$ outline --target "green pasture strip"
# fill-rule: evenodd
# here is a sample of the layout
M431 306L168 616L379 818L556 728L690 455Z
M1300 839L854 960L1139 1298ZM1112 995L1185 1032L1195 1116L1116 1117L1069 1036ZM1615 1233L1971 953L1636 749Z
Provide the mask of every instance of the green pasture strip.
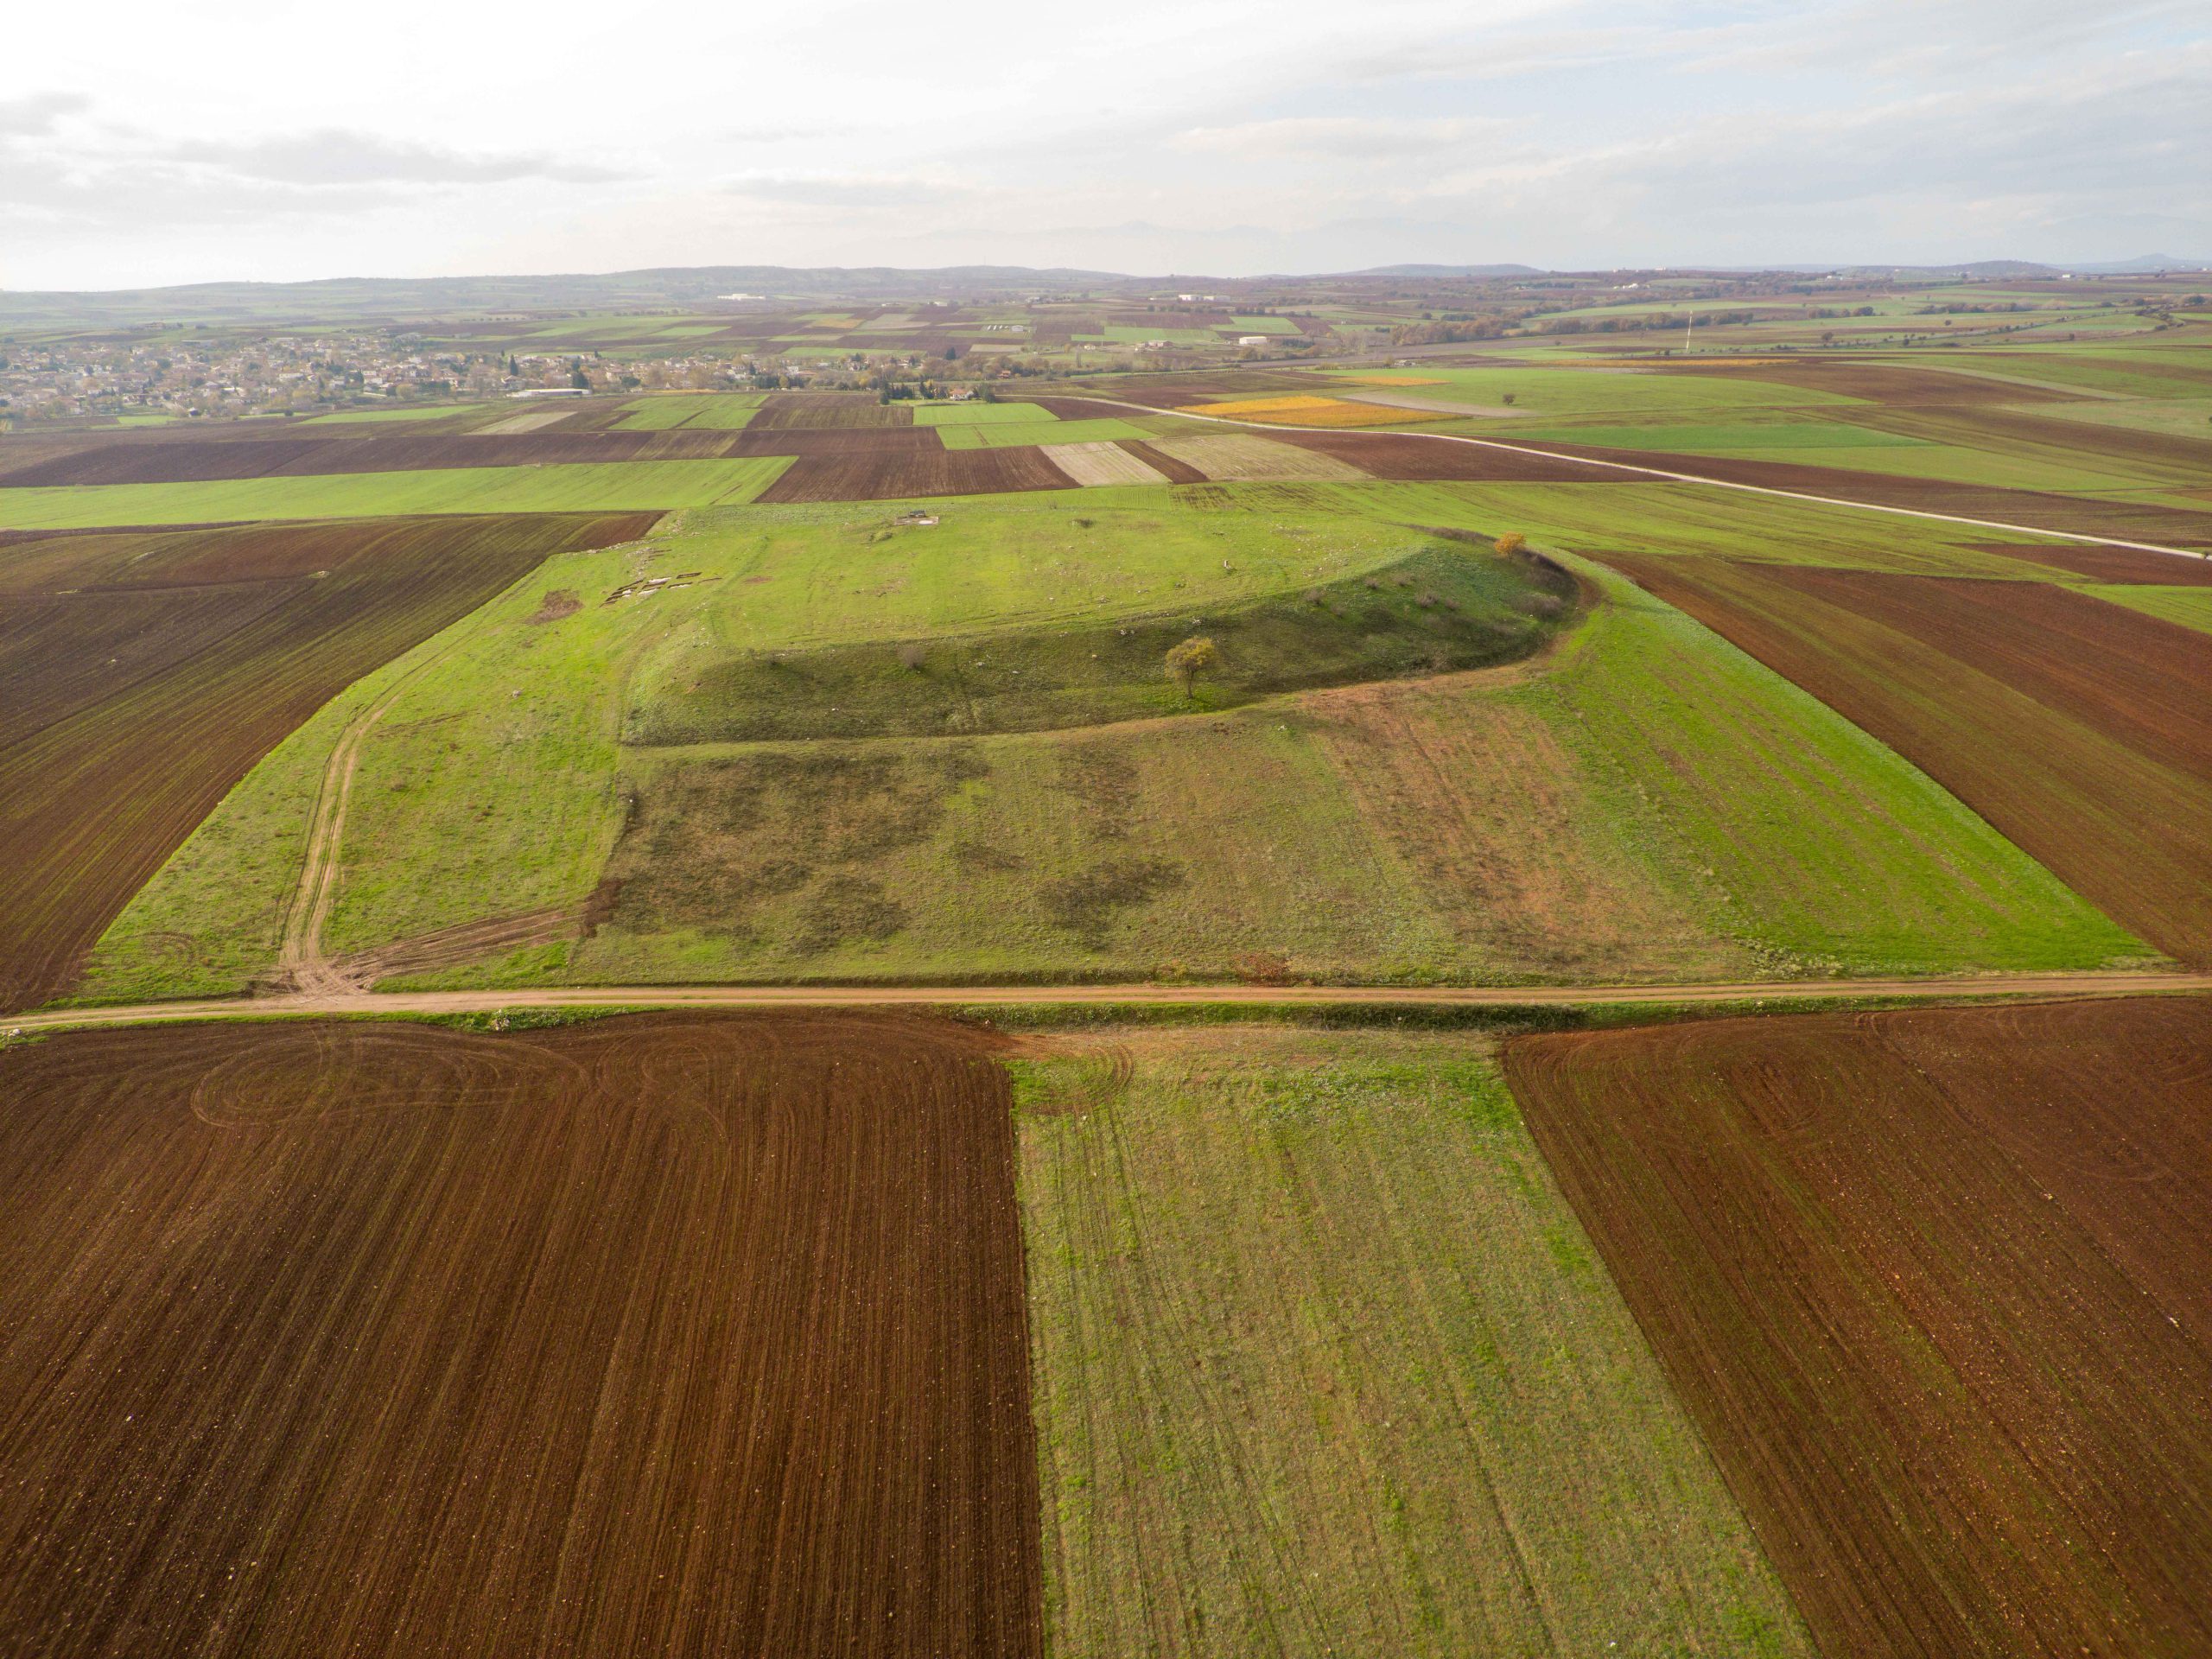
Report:
M2207 442L2208 456L2212 456L2212 402L2177 397L2098 400L2057 405L2037 405L2037 414L2070 421L2197 438Z
M2084 590L2105 600L2178 625L2212 633L2212 587L2191 586L2161 586L2084 583Z
M1238 333L1294 335L1302 333L1296 322L1287 317L1268 315L1265 316L1232 316L1231 322L1234 328Z
M1617 416L1624 425L1647 413L1661 411L1726 411L1850 405L1865 400L1758 379L1747 369L1742 375L1673 374L1632 368L1568 368L1550 366L1461 368L1422 365L1405 371L1333 370L1332 375L1348 378L1363 374L1400 373L1441 381L1441 385L1403 387L1409 393L1488 406L1500 406L1511 393L1515 410L1534 415Z
M1552 702L1562 736L1605 785L1623 822L1641 824L1650 858L1687 884L1704 883L1717 925L1783 963L1827 971L1929 973L1971 969L2027 971L2097 967L2152 955L1904 759L1683 613L1590 560L1569 558L1607 599L1566 660L1529 694Z
M475 412L493 406L481 404L423 407L410 406L385 409L343 410L309 418L307 423L325 424L375 423L425 420L459 416Z
M1336 500L1339 491L1401 522L1523 532L1540 543L1597 554L1609 549L1666 554L1701 554L1745 560L1894 570L1909 573L2042 578L2034 567L1974 548L1974 543L2000 540L2026 544L2052 539L1757 495L1694 484L1653 481L1614 483L1431 483L1304 486L1318 499Z
M1057 418L1036 404L1019 402L992 403L974 401L944 404L923 402L912 404L915 425L946 428L993 424L1040 424L1052 423Z
M1052 444L1141 439L1152 435L1143 429L1116 417L1068 421L1049 420L1037 423L997 423L944 426L938 429L946 449L1015 448Z
M1101 332L1079 334L1071 336L1077 342L1092 345L1139 345L1157 340L1175 346L1221 346L1224 334L1214 329L1166 327L1152 327L1133 325L1108 325Z
M1019 1186L1028 1255L1048 1645L1053 1652L1459 1655L1478 1652L1807 1654L1808 1639L1532 1140L1480 1039L1247 1029L1099 1033L1091 1050L1016 1064Z
M1803 449L1922 447L1926 441L1837 422L1793 416L1766 421L1720 423L1672 418L1631 425L1513 423L1506 428L1495 420L1453 425L1450 430L1480 435L1624 448L1647 448L1687 454L1755 456L1780 454L1796 461Z
M215 521L546 512L672 509L748 501L768 486L789 463L779 458L614 462L334 474L247 480L0 490L0 528L49 529L120 524L148 525Z
M616 423L620 429L661 430L681 427L695 429L737 430L747 424L764 400L766 393L734 393L730 394L664 395L635 399L624 405Z
M2196 370L2194 374L2181 376L2158 373L2158 359L2145 365L2133 354L2080 350L2066 345L2056 345L2047 349L2026 348L2016 352L1987 353L1992 366L1999 372L2032 377L2042 382L2139 398L2199 402L2212 400L2212 366L2183 359L2181 365Z

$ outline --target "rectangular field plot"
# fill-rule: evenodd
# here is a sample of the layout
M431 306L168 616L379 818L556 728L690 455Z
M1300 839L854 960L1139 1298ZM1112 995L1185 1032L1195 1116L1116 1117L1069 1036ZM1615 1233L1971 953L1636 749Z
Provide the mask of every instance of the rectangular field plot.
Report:
M1012 448L1083 442L1109 442L1124 440L1143 440L1148 435L1143 429L1115 417L1060 422L1049 418L1035 423L992 423L973 425L945 425L938 429L947 449Z
M1507 1073L1541 1146L1826 1653L1965 1656L2179 1655L2212 1652L2212 1267L2203 1219L2212 1210L2212 1000L2144 1000L1758 1019L1517 1039L1506 1049Z
M0 1630L23 1653L163 1653L219 1655L982 1655L1027 1659L1039 1650L1035 1457L1008 1085L985 1037L947 1024L798 1015L754 1020L657 1015L495 1036L400 1024L253 1025L71 1034L0 1054Z
M764 403L766 394L740 393L697 396L664 395L632 400L621 410L618 425L626 429L736 430L746 427Z
M912 405L912 423L918 426L941 427L995 424L1033 424L1049 422L1055 416L1035 403L988 403L970 401L951 404L925 404Z
M1171 481L1166 474L1149 465L1141 455L1116 442L1048 444L1042 448L1046 458L1080 485L1089 486L1164 484Z
M658 511L748 501L776 479L786 462L766 459L613 461L594 464L499 467L114 486L30 487L0 490L0 525L15 528L187 524L230 521L440 514Z
M1808 1642L1704 1450L1547 1172L1490 1058L1465 1039L1133 1030L1051 1040L1050 1058L1026 1064L1017 1100L1042 1473L1046 1612L1052 1651L1074 1655L1805 1654Z
M1147 440L1149 447L1175 461L1198 469L1210 480L1339 480L1360 479L1367 475L1357 464L1317 451L1251 434L1225 433Z

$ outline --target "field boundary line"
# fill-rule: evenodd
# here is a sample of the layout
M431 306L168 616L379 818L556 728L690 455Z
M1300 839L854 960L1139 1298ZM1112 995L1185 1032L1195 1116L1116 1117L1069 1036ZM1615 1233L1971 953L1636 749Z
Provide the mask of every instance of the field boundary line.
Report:
M1348 436L1373 435L1464 444L1592 467L1814 504L2047 537L2094 546L2109 546L2212 561L2212 551L2124 539L1822 495L1580 454L1531 445L1457 434L1370 429L1336 430ZM1180 409L1171 411L1081 392L1051 395L1096 403L1103 406L1141 410L1154 416L1172 412L1177 418L1203 421L1230 427L1310 435L1325 429L1211 416Z
M2159 994L2212 993L2212 970L2110 972L1934 976L1924 978L1670 983L1453 986L1267 986L1240 984L782 985L690 984L535 988L379 993L354 989L101 1007L49 1008L0 1021L0 1039L10 1033L77 1027L314 1015L454 1014L534 1009L854 1007L931 1008L1068 1005L1497 1007L1801 1002L1874 998L1978 1000L2003 997L2067 999Z

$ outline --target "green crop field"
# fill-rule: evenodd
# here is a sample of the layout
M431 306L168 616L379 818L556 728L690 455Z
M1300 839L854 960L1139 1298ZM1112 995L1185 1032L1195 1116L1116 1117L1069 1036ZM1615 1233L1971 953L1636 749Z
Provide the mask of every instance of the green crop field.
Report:
M957 403L918 403L912 407L915 425L946 428L1008 423L1033 425L1052 423L1055 417L1042 407L1032 403L968 401Z
M2178 624L2212 632L2212 587L2198 586L2171 587L2133 584L2084 584L2087 590L2103 599Z
M683 428L693 429L736 430L744 427L760 405L766 393L681 395L667 394L636 399L624 406L617 426L628 430L655 430Z
M1859 399L1743 376L1672 374L1612 367L1570 368L1552 366L1459 368L1422 365L1418 370L1333 372L1354 378L1412 379L1440 383L1402 386L1410 394L1486 407L1499 406L1510 393L1516 411L1538 416L1630 417L1672 413L1708 420L1714 415L1762 408L1787 409L1851 404Z
M789 464L781 458L622 462L392 472L230 480L30 488L0 490L0 528L49 529L112 524L154 525L259 519L302 519L433 514L675 509L751 500Z
M1492 1061L1466 1039L1111 1031L1021 1070L1017 1104L1042 1486L1046 1619L1051 1651L1069 1654L1808 1653L1808 1638L1532 1142Z

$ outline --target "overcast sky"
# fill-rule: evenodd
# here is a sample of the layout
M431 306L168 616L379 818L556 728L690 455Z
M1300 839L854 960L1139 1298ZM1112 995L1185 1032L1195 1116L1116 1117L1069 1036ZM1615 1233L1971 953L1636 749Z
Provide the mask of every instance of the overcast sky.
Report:
M1001 0L855 0L812 4L391 0L371 10L244 0L106 0L16 9L0 60L0 288L115 288L206 280L603 270L666 264L1061 264L1154 274L1334 270L1409 261L1552 266L2212 256L2212 0L1866 0L1589 5L1565 0L1137 0L1074 10Z

